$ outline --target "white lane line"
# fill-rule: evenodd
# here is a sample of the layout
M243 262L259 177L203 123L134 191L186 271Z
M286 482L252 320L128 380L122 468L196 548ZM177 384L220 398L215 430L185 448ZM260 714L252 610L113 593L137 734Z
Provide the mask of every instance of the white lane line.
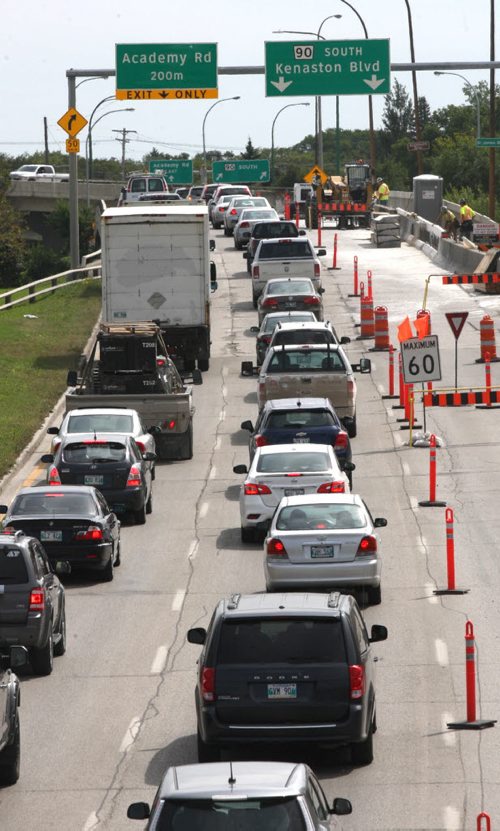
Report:
M449 667L449 658L447 644L441 639L437 638L435 641L435 649L436 657L438 664L442 667Z
M453 717L451 713L444 712L442 715L442 723L443 733L442 735L445 745L450 747L456 745L456 736L455 732L451 730L447 727L448 723L451 723L456 720Z
M98 818L96 812L92 812L87 819L83 827L82 831L91 831L95 828L98 823Z
M410 468L408 463L404 461L402 466L404 475L409 476L410 476Z
M121 753L125 753L129 750L136 738L139 732L141 722L139 717L134 717L131 721L126 731L120 746L119 751Z
M371 364L372 370L376 370L377 366L375 361L374 361L372 357L371 362Z
M452 806L448 804L443 810L443 828L447 831L455 831L461 827L460 814L458 810Z
M150 673L154 675L161 674L165 667L167 658L168 651L167 646L163 645L157 648L157 650L151 666Z
M200 507L199 512L199 516L200 518L204 518L207 514L209 509L209 503L207 502L203 502Z
M218 436L216 440L215 446L215 450L219 450L221 448L222 440L222 436Z
M227 386L225 385L223 385L222 390L222 395L225 399L227 396Z
M412 510L416 512L419 510L418 501L417 497L415 496L410 496L410 503Z
M197 552L198 548L198 542L197 540L193 540L189 548L187 556L187 559L192 560L196 557Z
M388 417L392 417L394 414L394 412L391 407L387 406L385 407Z
M222 375L225 377L227 377L229 370L227 366L225 364L222 368Z
M384 387L382 384L378 383L377 386L377 388L380 394L383 395L384 393Z
M394 434L394 441L397 446L402 447L404 443L402 436L398 434Z
M426 583L425 586L426 593L428 593L427 599L429 603L434 604L438 603L439 600L439 596L433 594L434 586L434 584L430 583Z
M209 475L209 479L214 479L216 475L216 472L217 470L215 466L212 466Z
M224 421L226 416L225 410L221 410L219 414L219 421Z
M182 607L183 602L185 597L186 591L185 589L178 589L176 592L172 601L171 608L172 611L179 611Z

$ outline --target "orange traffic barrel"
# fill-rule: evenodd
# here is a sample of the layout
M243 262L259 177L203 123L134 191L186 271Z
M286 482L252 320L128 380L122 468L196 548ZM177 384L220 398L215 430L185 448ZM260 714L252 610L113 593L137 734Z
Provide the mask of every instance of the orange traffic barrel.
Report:
M484 363L486 358L486 354L489 353L489 360L492 362L498 361L496 353L496 344L494 322L490 316L486 315L480 320L480 343L481 357L475 361L478 363Z
M386 306L377 306L374 311L374 327L375 343L372 351L387 351L390 347L388 316L388 311Z
M369 296L364 296L362 295L360 299L360 317L361 321L360 338L373 338L375 334L374 313L373 298Z

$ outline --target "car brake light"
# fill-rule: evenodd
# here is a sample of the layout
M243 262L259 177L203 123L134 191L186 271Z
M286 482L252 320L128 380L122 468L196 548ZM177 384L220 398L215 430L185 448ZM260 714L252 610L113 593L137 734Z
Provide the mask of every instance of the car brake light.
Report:
M213 668L203 667L201 671L201 692L203 700L208 702L212 702L216 700L215 691L215 669Z
M162 423L162 429L174 430L172 429L174 429L176 425L176 421L173 419L169 420Z
M267 299L263 301L262 306L267 308L270 307L274 307L278 305L278 299L276 298L267 298Z
M231 213L232 216L235 216L237 213L236 209L233 208L230 213Z
M136 440L136 444L141 453L145 453L146 451L146 449L144 443Z
M136 466L132 466L130 469L126 485L126 487L137 487L141 485L141 475L140 471Z
M302 476L303 474L299 472L291 472L286 474L287 477L292 477L294 478Z
M84 439L83 444L88 445L102 445L107 444L107 440L101 440L93 439L91 440L85 440Z
M244 495L252 495L271 494L272 492L270 488L266 485L261 484L257 483L245 483L244 488Z
M347 432L340 430L335 440L334 445L336 449L347 448L349 443L348 436Z
M345 485L343 481L332 481L330 482L324 483L319 486L317 493L345 493Z
M268 439L264 436L258 433L255 437L255 443L257 447L261 447L269 444Z
M221 212L224 212L226 209L226 207L224 206L220 206L218 210Z
M103 534L102 529L97 526L91 525L86 529L78 531L75 533L73 538L78 541L95 541L103 539Z
M258 279L260 275L260 268L258 265L254 265L252 268L252 275L253 279Z
M61 480L57 469L54 465L50 469L48 476L48 481L49 485L53 486L57 486L61 485Z
M45 607L45 593L44 589L37 589L31 589L29 604L29 611L43 611Z
M366 536L361 539L355 556L368 556L377 552L377 539L373 536Z
M320 299L316 296L305 296L303 299L304 304L307 305L319 305L320 303Z
M275 539L273 538L268 541L267 546L267 557L288 557L285 547L283 543L280 539Z
M314 263L314 276L316 277L320 277L320 264L318 263Z
M240 222L240 228L246 228L250 227L250 223L247 221L242 221L244 222Z
M357 700L361 699L364 693L364 670L362 665L350 665L349 668L350 690L350 696L351 700Z

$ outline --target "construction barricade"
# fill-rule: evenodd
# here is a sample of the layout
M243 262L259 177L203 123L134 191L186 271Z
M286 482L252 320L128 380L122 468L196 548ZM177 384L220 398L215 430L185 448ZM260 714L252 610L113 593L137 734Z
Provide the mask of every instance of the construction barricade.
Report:
M377 306L374 310L374 334L375 340L374 345L370 351L389 351L391 345L389 335L388 312L387 307L383 306Z
M496 354L496 342L494 321L489 315L485 315L480 322L480 345L481 357L476 359L476 363L484 363L488 353L490 362L496 362L499 360Z

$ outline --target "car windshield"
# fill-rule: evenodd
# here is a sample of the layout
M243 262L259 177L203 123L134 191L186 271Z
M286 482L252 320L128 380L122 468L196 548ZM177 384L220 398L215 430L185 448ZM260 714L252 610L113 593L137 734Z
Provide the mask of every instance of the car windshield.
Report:
M330 504L326 502L319 504L304 504L285 507L279 513L276 524L276 529L280 531L293 530L315 530L320 529L343 530L364 528L366 524L364 513L360 506L346 503L342 504Z
M89 433L93 432L116 433L131 433L133 430L133 419L131 415L123 414L114 414L100 413L98 414L85 414L71 415L68 422L67 429L67 433Z
M251 197L240 197L234 199L233 207L237 208L241 208L247 206L263 206L267 205L267 199L263 198Z
M64 461L71 463L82 463L91 462L98 459L108 461L124 461L126 458L126 446L118 442L90 441L69 444L64 447L63 453Z
M315 293L312 284L309 280L300 281L296 280L272 280L267 283L266 290L266 295L285 295L308 294Z
M327 329L317 330L298 329L294 330L278 330L275 334L273 341L273 346L285 344L317 344L334 343L336 342L332 332Z
M283 351L279 349L272 354L267 370L270 373L277 373L285 371L290 372L317 372L334 371L344 372L345 368L341 357L337 352L330 350L324 350L320 349L310 350L304 349Z
M263 242L260 247L259 255L260 259L281 259L304 258L310 258L314 255L308 241L291 241L286 239L275 242Z
M257 471L261 473L286 473L298 471L325 472L329 470L331 466L330 458L327 453L313 452L279 452L260 455L257 465Z
M274 209L267 209L255 210L247 209L242 212L241 217L241 221L251 221L260 220L264 219L269 218L275 215Z
M330 663L338 661L341 657L345 660L345 648L340 621L334 618L322 619L278 618L264 619L227 619L221 628L221 634L217 656L217 664L269 664L304 663Z
M96 505L90 493L66 493L58 492L54 489L49 492L40 489L40 493L21 494L17 496L10 510L11 514L16 516L23 515L70 514L92 515L96 514Z
M334 426L336 423L331 412L327 410L323 409L306 410L302 408L297 408L296 410L284 411L272 411L266 424L264 429L291 429L295 430L299 428L310 427L319 427Z
M274 222L255 226L253 233L254 238L259 239L273 239L287 237L297 237L299 234L295 224L291 222Z
M29 580L22 552L20 549L12 545L0 545L0 585L25 583Z
M263 323L263 333L267 334L273 332L279 322L306 321L312 320L312 321L316 320L313 312L300 312L296 313L285 313L275 316L267 315Z
M224 802L224 798L212 799L164 800L161 804L159 815L154 824L155 831L305 831L306 827L301 809L296 798L260 798L251 796L243 798L239 801L233 798Z

